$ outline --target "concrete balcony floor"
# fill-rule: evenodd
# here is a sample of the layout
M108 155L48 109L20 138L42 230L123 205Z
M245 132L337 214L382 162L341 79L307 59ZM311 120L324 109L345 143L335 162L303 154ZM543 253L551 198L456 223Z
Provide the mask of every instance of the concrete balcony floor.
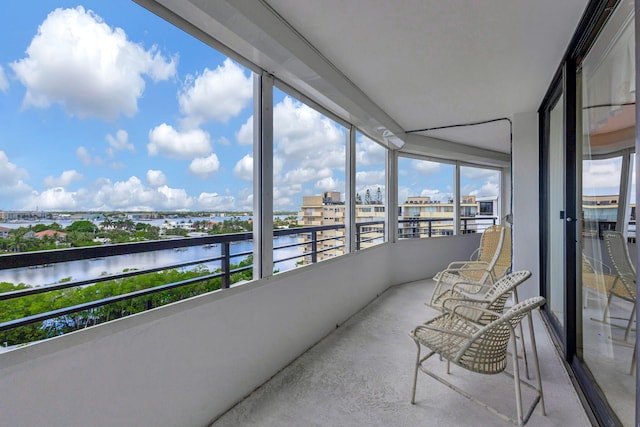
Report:
M419 372L415 406L410 403L411 385L416 346L407 334L416 325L435 315L435 311L425 306L434 284L432 280L422 280L391 288L237 405L217 419L211 426L217 427L230 426L456 426L464 425L485 426L504 426L511 425L426 375ZM527 426L586 426L590 423L537 311L534 318L547 416L542 416L538 404ZM450 380L515 418L515 397L512 378L503 374L489 376L471 373L453 365ZM444 373L445 363L433 357L428 365L439 373ZM533 398L533 393L525 387L523 393L525 409ZM255 357L260 357L260 348L255 348Z

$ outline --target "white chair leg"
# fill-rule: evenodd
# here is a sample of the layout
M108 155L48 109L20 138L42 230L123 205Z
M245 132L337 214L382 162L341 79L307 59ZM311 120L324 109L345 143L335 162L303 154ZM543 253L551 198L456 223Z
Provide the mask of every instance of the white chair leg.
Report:
M517 347L516 336L515 332L511 329L512 339L514 343L512 355L513 372L515 392L516 398L517 420L518 426L524 426L523 417L522 400L520 383L519 366L518 354Z
M415 365L414 370L414 374L412 391L411 404L415 404L415 397L416 393L417 381L418 371L420 363L420 345L418 342L414 341L416 343L417 347L417 353Z

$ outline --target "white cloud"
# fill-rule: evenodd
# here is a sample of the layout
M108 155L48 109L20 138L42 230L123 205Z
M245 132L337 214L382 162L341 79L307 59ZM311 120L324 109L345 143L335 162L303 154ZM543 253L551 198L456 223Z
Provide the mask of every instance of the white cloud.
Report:
M106 135L105 139L106 139L112 149L119 151L134 151L134 145L128 142L128 134L125 130L120 129L116 133L115 137L110 134Z
M497 182L500 176L500 172L496 170L489 169L476 167L462 166L460 172L461 177L470 179L475 180L486 180L490 182Z
M384 170L380 171L360 171L356 173L356 184L359 186L376 185L380 186L384 186L385 180L385 171Z
M299 208L301 200L300 195L303 191L302 184L293 184L283 187L278 187L274 188L273 200L275 209L278 210L291 209L291 208L295 209Z
M13 199L21 199L28 196L32 190L30 186L22 180L28 176L27 171L19 167L10 161L8 157L4 151L0 150L0 197L6 200Z
M227 137L223 136L222 136L217 139L216 143L222 145L227 146L231 146L231 143Z
M423 189L420 193L420 197L430 197L432 201L437 201L446 202L452 194L448 193L444 193L442 192L438 189Z
M425 175L430 174L437 173L440 169L440 163L436 162L429 161L423 160L411 160L411 168L417 172Z
M245 75L243 69L230 59L226 59L222 65L213 70L205 69L202 74L196 77L188 76L187 82L179 95L179 103L181 112L186 116L184 123L187 128L196 127L205 122L212 120L226 122L231 118L236 116L248 105L252 98L252 75Z
M83 180L83 175L79 173L75 170L67 170L62 173L59 177L47 176L44 181L44 185L49 188L56 187L61 187L65 188L71 184L74 181Z
M252 188L241 188L238 192L235 203L236 203L236 209L246 211L253 212L253 193Z
M205 158L197 158L192 161L188 168L191 173L202 178L206 178L219 170L220 164L219 160L215 153L213 153Z
M245 123L241 126L240 130L236 134L236 139L240 145L251 145L253 142L253 116L250 116Z
M121 181L113 183L108 180L102 180L98 185L91 202L91 206L94 206L101 210L140 210L144 211L157 210L185 210L190 208L193 204L194 200L188 195L184 189L176 189L163 185L157 188L152 188L145 186L139 178L132 176L126 181Z
M220 195L216 193L209 193L203 192L198 196L197 200L197 204L200 209L205 210L235 210L236 208L235 197L227 195L226 196Z
M327 177L316 181L315 188L320 191L340 191L343 185L340 181L336 180L332 177Z
M27 208L30 209L53 210L70 210L81 209L84 207L79 203L86 195L84 191L69 191L61 187L53 187L55 188L50 188L40 193L34 192L28 203Z
M161 154L169 158L182 159L191 159L208 155L211 151L211 146L210 137L208 133L200 129L195 129L183 132L179 132L169 125L164 123L152 129L149 133L149 143L147 147L149 155L153 156Z
M274 109L274 209L296 209L299 205L302 192L313 194L323 190L335 190L340 191L344 188L344 184L337 175L344 172L345 162L345 130L315 110L287 96L283 101L277 104ZM239 141L249 138L251 131L247 121L237 136ZM302 187L304 182L313 183L311 187Z
M233 171L235 176L241 180L249 182L253 182L253 159L252 155L248 154L238 161L234 167Z
M26 57L9 65L26 88L23 106L45 108L55 103L60 104L69 114L81 117L97 117L112 121L120 115L133 116L138 110L137 102L145 90L144 74L155 81L166 80L176 74L176 58L168 59L159 53L156 46L146 51L141 45L130 42L122 28L112 28L93 12L79 6L73 9L57 9L50 13L40 26L26 51Z
M275 152L287 161L302 167L327 167L344 169L345 157L345 131L330 120L308 106L287 97L285 99L274 107L274 132Z
M179 189L171 188L165 185L157 189L158 193L165 197L160 201L160 205L163 209L170 210L186 210L190 208L193 204L193 199L188 195L184 189Z
M332 173L331 169L327 168L323 168L319 170L312 168L298 168L293 170L288 171L284 176L283 183L302 183L325 178L331 177Z
M619 191L621 162L621 157L613 159L584 161L583 164L583 187L588 195L596 194L602 195L607 194L617 194Z
M162 186L166 184L166 176L162 171L158 170L147 170L146 177L148 185L152 187L158 187Z
M499 184L491 182L487 182L482 185L480 189L474 190L469 192L470 195L474 195L478 197L490 197L499 195Z
M3 67L0 65L0 92L5 92L7 91L9 87L9 83L4 71Z
M377 164L384 164L386 149L382 146L364 135L361 135L356 145L356 160L357 164L367 166Z
M81 146L77 148L76 152L76 156L85 166L89 166L91 164L92 158L91 154L89 152L84 146Z

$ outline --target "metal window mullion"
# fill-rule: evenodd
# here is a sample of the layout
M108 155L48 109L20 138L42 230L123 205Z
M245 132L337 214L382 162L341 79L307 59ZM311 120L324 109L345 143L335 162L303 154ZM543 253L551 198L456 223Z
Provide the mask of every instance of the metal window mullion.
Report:
M460 170L461 166L459 161L456 161L455 165L454 182L453 212L453 234L458 236L460 228L460 197L461 199L460 190Z
M353 125L347 129L346 136L346 160L345 174L346 178L345 201L345 252L347 253L355 251L356 233L356 209L355 205L356 183L356 164L355 160L356 154L356 129Z
M621 163L620 190L615 230L622 232L626 238L628 234L628 224L630 215L631 187L631 153L628 149L622 156Z
M254 128L253 164L254 182L253 194L254 198L254 255L253 278L257 279L273 275L273 77L264 71L261 75L254 75L254 118L253 122Z
M385 200L386 205L385 214L385 241L395 243L398 239L398 151L387 148L385 159L386 163L385 172L385 185L386 183Z

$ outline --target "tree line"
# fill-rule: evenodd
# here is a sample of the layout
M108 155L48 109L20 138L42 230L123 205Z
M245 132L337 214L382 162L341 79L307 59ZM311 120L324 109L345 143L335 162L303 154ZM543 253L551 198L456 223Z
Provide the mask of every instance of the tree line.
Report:
M0 323L77 305L145 289L221 272L220 268L210 271L206 265L201 265L189 271L174 269L96 283L92 285L63 289L12 299L0 301ZM147 310L221 288L221 277L199 282L86 310L0 332L0 343L5 346L12 346L53 337ZM0 281L0 293L31 288L26 283L15 284ZM252 279L252 269L231 274L231 283ZM231 264L231 270L252 266L254 259L250 256L237 264ZM60 282L72 280L67 277Z

